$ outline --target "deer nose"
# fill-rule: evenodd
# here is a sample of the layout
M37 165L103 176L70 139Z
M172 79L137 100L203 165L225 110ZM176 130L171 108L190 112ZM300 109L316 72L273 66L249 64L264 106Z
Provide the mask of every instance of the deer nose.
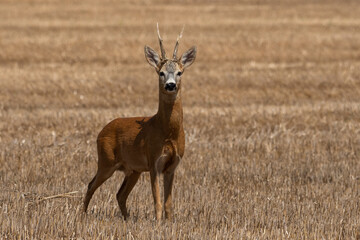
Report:
M170 91L174 91L176 88L176 84L171 82L172 83L166 83L165 86L165 90Z

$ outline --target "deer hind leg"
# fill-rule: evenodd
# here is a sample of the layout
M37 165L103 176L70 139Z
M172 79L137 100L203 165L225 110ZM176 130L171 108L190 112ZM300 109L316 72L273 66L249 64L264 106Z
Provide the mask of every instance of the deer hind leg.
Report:
M84 199L84 205L83 209L85 213L86 212L90 201L97 188L101 186L107 179L111 177L114 172L116 168L112 167L109 167L110 164L106 165L105 166L103 160L110 160L114 159L114 155L113 152L109 152L109 154L107 154L100 149L99 152L99 161L97 174L95 176L91 181L88 186L88 189Z
M94 178L93 179L89 184L88 188L84 201L84 209L83 207L84 212L86 212L90 201L93 195L97 189L99 187L110 177L111 177L114 172L114 170L113 169L109 169L105 171L98 171Z
M95 175L88 185L88 191L90 189L94 182L96 178L96 175Z
M128 196L137 182L141 174L142 173L136 172L132 172L130 175L126 176L125 177L123 182L116 196L122 214L125 220L128 216L126 205L126 201L128 197Z

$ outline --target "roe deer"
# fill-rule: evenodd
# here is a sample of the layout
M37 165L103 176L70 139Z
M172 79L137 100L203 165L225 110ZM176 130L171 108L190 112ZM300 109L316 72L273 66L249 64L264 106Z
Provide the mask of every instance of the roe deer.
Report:
M84 211L86 212L90 201L96 189L108 179L117 170L123 171L125 175L123 182L116 196L121 212L125 220L128 216L126 202L129 194L138 180L142 172L150 171L152 192L154 200L156 219L160 220L162 216L162 205L160 199L159 176L162 172L164 176L164 194L165 216L167 219L172 218L172 198L171 196L174 177L174 172L184 154L185 144L185 137L183 127L183 114L181 96L181 78L183 71L194 62L196 55L196 46L192 47L179 58L176 57L179 41L183 32L182 30L176 41L172 59L167 59L160 34L158 24L157 30L161 53L161 58L152 48L145 46L145 56L149 64L154 67L159 77L159 100L158 111L154 116L150 117L117 118L106 125L99 134L97 140L98 162L98 169L96 174L89 184L88 188L84 201Z

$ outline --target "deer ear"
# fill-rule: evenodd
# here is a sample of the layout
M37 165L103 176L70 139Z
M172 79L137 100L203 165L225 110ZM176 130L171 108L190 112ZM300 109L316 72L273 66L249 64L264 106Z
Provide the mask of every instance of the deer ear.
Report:
M158 66L160 62L160 58L158 54L157 55L156 51L151 48L147 46L146 45L144 49L145 55L145 57L149 64L155 68L158 68Z
M192 48L191 48L182 55L180 59L180 63L181 63L184 69L188 67L195 61L197 49L194 45Z

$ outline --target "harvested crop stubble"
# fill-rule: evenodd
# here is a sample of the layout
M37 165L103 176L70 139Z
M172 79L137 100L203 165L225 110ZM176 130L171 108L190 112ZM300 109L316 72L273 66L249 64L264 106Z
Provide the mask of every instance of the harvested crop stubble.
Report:
M109 239L113 238L146 239L150 238L197 239L283 239L360 239L360 96L360 9L357 1L233 1L187 1L180 3L173 1L144 1L137 3L130 1L22 1L1 1L0 9L0 182L0 238L47 239L60 238ZM162 26L165 47L170 51L182 25L186 25L179 53L194 45L198 47L197 63L186 72L182 81L186 146L185 155L176 172L174 191L174 221L156 225L148 173L143 174L128 199L128 207L131 212L128 222L122 220L115 196L124 175L118 172L95 193L86 216L81 214L82 198L97 166L96 136L105 124L116 117L153 115L157 108L158 89L156 75L146 62L143 52L144 45L157 46L156 21Z

